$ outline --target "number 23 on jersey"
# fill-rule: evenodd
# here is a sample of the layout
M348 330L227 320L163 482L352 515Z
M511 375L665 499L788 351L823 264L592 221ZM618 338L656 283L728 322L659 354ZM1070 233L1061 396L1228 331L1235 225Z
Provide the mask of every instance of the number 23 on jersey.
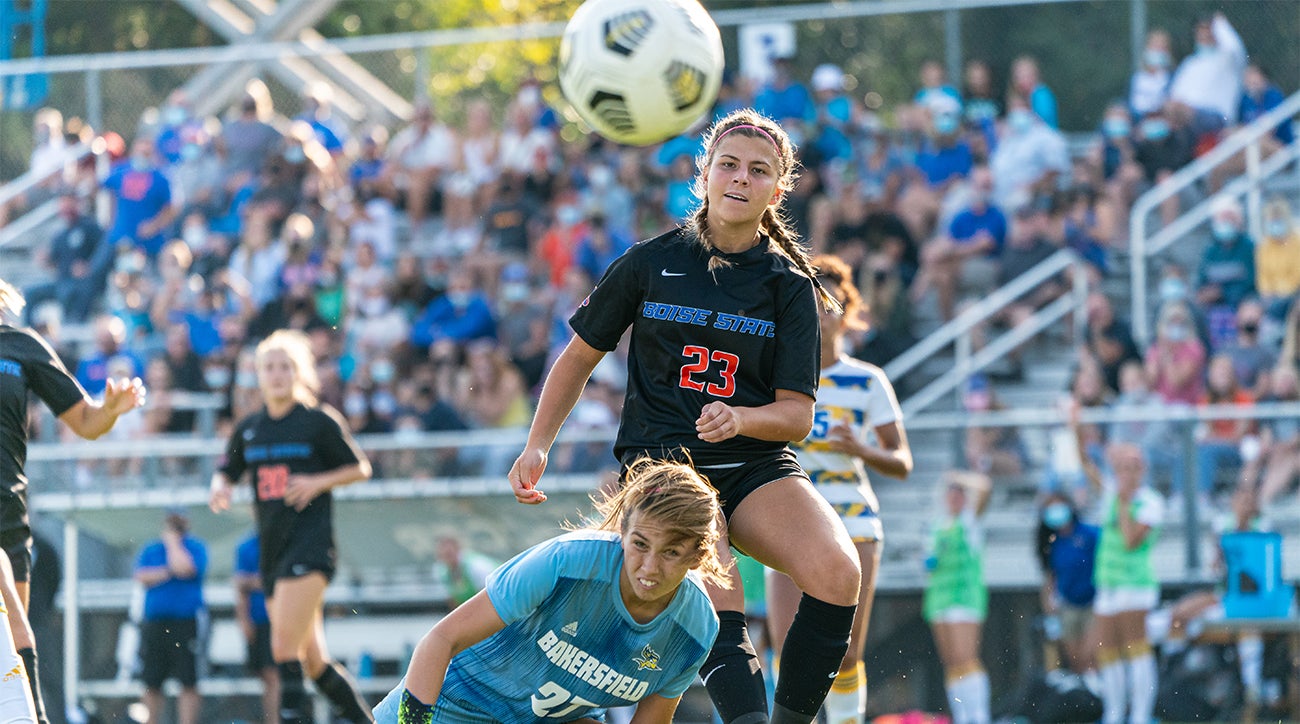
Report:
M735 376L739 363L739 356L720 350L711 350L702 346L688 345L683 348L682 354L688 360L681 368L679 386L696 391L703 391L716 397L729 398L733 396L736 390ZM709 371L713 363L720 363L722 368L718 370L722 382L704 382L694 377Z
M265 465L257 468L257 499L265 501L283 499L287 488L287 482L289 475L289 468L285 465Z

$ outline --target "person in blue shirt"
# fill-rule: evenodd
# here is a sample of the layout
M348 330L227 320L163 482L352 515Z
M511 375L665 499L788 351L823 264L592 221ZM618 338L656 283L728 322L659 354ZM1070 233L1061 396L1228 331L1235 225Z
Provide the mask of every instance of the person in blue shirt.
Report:
M472 275L464 270L457 270L452 273L448 281L448 287L444 295L430 302L423 312L412 323L410 338L412 345L418 349L429 349L433 344L446 340L460 345L476 339L496 339L496 324L489 301L485 295L476 289Z
M234 608L235 616L246 642L246 665L249 671L261 679L263 685L262 702L264 724L277 724L279 695L278 675L271 649L270 624L259 571L260 546L257 533L253 532L237 545L233 579L235 590Z
M755 95L753 108L764 115L792 128L800 123L812 120L816 116L813 98L807 86L792 76L792 58L787 56L772 58L772 78L763 85Z
M592 723L603 720L604 707L635 705L637 724L668 723L711 648L719 626L703 583L726 584L726 574L716 552L723 518L717 492L688 464L640 459L632 463L622 487L596 501L599 521L531 547L494 571L481 591L438 622L417 645L404 679L374 710L377 724L453 722L457 724L539 721Z
M1083 522L1069 498L1059 492L1053 492L1044 499L1038 532L1039 556L1044 576L1042 599L1045 615L1045 633L1049 641L1057 644L1063 665L1075 673L1081 674L1095 669L1092 607L1096 592L1094 581L1095 558L1100 531L1096 526Z
M1037 61L1032 56L1021 56L1014 61L1012 68L1012 90L1026 99L1031 109L1043 123L1054 129L1058 128L1057 102L1053 93L1047 85L1042 82Z
M579 242L576 252L576 263L592 278L598 278L610 264L632 247L633 241L625 236L621 231L609 228L607 218L601 213L592 213L588 219L588 232Z
M197 685L199 647L199 620L204 611L202 584L208 562L206 547L201 541L189 534L189 520L183 512L173 511L165 517L161 538L145 546L139 554L134 577L146 589L145 596L140 649L143 666L141 676L145 686L144 702L149 712L149 721L159 721L164 709L162 685L167 678L176 678L181 685L178 712L179 724L198 724L201 703Z
M152 257L156 255L166 240L165 233L177 214L176 206L172 202L170 183L165 176L156 166L154 142L141 137L132 144L130 162L115 169L104 182L104 188L111 192L113 221L105 241L113 246L127 241Z

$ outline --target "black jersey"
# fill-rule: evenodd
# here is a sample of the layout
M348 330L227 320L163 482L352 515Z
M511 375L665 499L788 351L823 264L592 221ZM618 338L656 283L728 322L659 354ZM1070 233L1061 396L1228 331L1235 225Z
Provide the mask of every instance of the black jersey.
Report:
M732 265L708 271L708 252L686 232L680 229L638 244L613 263L569 321L578 336L597 350L612 351L629 324L632 328L627 391L614 455L621 459L626 452L644 450L657 454L679 447L687 448L697 464L739 463L755 453L780 451L786 444L740 436L716 444L699 440L694 425L705 405L718 399L732 406L755 407L773 403L778 388L815 396L819 375L820 332L815 292L810 279L795 269L786 257L770 252L767 237L754 247L738 254L719 254Z
M239 481L245 470L249 472L255 496L263 562L272 561L290 547L304 546L322 549L333 549L332 493L322 493L300 512L285 503L283 499L290 474L314 474L331 471L360 462L364 458L338 413L326 405L310 408L297 403L283 418L275 419L262 410L247 417L238 424L230 437L220 470L231 481Z
M29 391L41 399L57 417L87 397L85 390L69 372L47 342L31 329L0 325L0 490L20 495L26 488L27 482L24 471L27 449L27 427Z

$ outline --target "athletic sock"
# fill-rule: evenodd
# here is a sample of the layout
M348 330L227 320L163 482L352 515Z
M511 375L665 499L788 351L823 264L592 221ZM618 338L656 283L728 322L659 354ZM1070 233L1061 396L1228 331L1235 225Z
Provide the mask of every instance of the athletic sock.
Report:
M967 696L972 700L968 713L973 724L987 724L991 723L989 681L986 671L980 669L974 673L967 676Z
M969 711L971 704L965 690L965 676L950 680L945 683L945 691L953 724L969 724Z
M744 613L737 611L718 611L719 631L713 646L700 670L700 674L714 706L724 724L767 724L767 700L761 667L755 650L750 640Z
M783 674L779 679L776 690L773 721L810 722L815 718L830 688L832 682L847 651L856 605L840 606L821 601L805 593L802 597L786 638L782 654Z
M369 708L344 668L337 662L328 662L319 676L314 679L317 688L333 705L344 718L359 724L373 722L374 720Z
M37 653L33 647L25 647L17 652L22 659L26 670L28 682L38 724L49 724L40 687Z
M281 724L310 724L312 720L311 713L306 710L307 700L303 670L300 662L295 661L277 663L280 680L280 714Z
M1099 653L1099 673L1101 680L1103 709L1102 724L1122 724L1127 706L1127 688L1125 666L1123 661L1118 658L1115 650L1106 650Z
M1152 719L1156 697L1157 675L1155 660L1149 647L1145 647L1139 654L1127 660L1130 690L1130 722L1134 724L1149 724Z
M858 662L851 670L838 672L824 703L827 724L861 724L865 713L866 698L867 692L865 671L862 663Z
M1262 670L1264 647L1263 639L1257 634L1243 634L1236 645L1240 666L1240 676L1248 698L1253 697L1254 701L1258 702L1262 686Z

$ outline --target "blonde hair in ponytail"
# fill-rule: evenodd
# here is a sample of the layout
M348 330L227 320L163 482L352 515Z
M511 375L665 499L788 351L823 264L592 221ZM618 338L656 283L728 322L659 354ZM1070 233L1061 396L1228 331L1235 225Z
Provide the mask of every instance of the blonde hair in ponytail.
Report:
M685 227L710 254L708 268L711 272L728 265L728 261L713 253L715 249L710 241L707 217L709 208L705 182L719 142L723 136L732 133L753 138L764 138L775 144L778 158L777 185L782 200L766 208L759 222L759 229L773 240L774 252L787 258L798 270L812 281L824 307L839 312L839 302L821 286L807 251L799 240L797 233L781 210L785 193L792 189L798 176L795 149L788 135L775 121L752 109L739 109L728 114L714 123L704 135L702 144L705 152L696 158L697 172L692 189L701 203L687 220Z

